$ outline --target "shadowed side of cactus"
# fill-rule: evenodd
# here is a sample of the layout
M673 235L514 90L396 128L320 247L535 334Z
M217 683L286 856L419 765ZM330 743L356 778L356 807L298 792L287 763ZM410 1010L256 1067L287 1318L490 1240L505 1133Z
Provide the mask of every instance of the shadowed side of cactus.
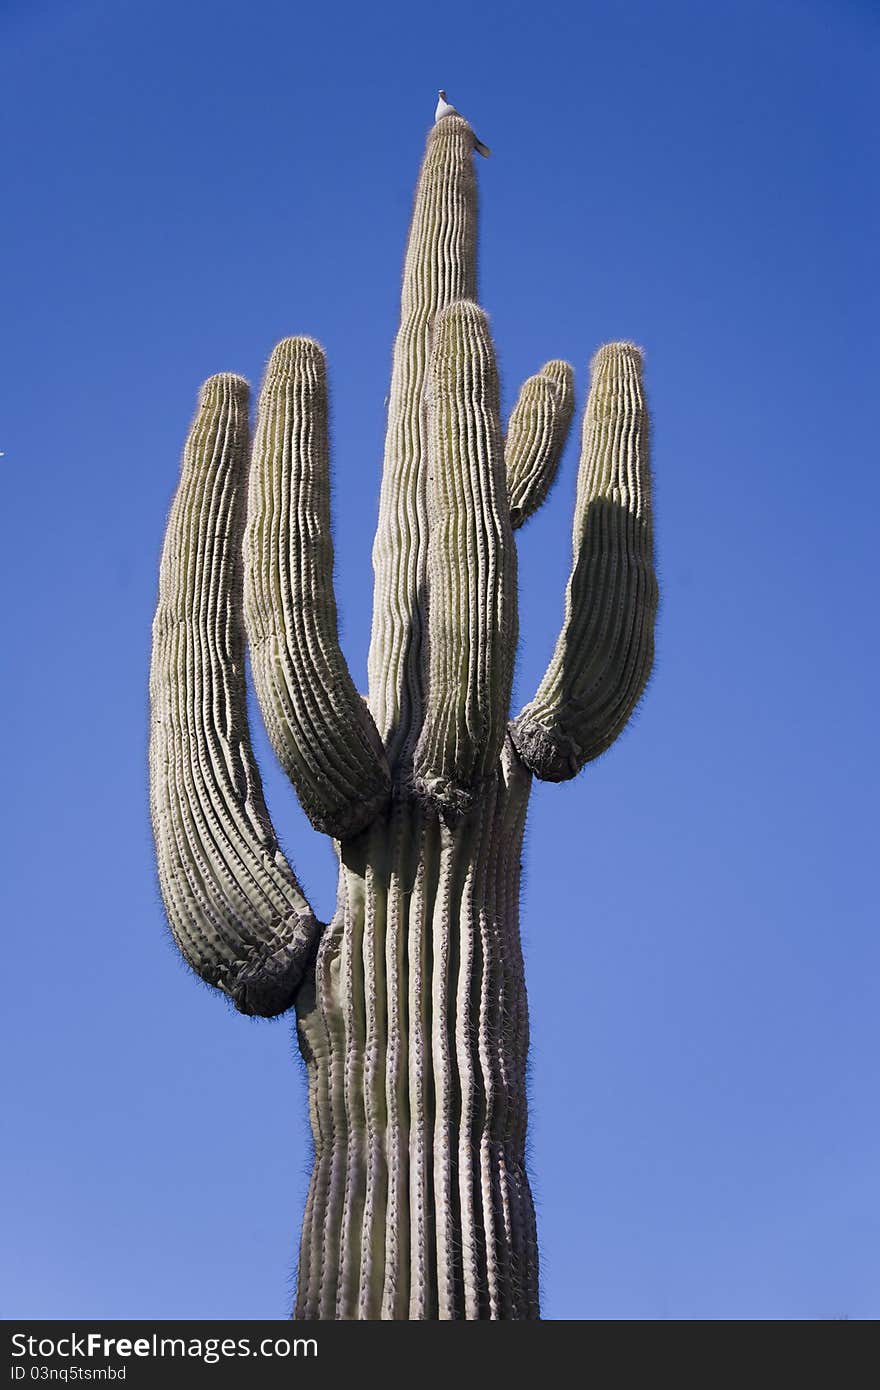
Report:
M569 365L551 361L524 384L504 435L495 356L487 319L476 303L476 196L472 128L451 107L428 136L406 253L374 559L376 582L367 704L357 695L338 644L330 540L326 383L323 354L310 338L287 339L273 353L262 390L248 474L246 387L239 377L215 377L204 387L167 533L154 635L151 756L152 808L162 889L171 926L187 960L247 1012L275 1014L295 1003L300 1045L307 1064L315 1154L301 1241L295 1316L302 1318L536 1318L539 1314L537 1228L525 1165L528 1019L518 920L521 847L531 778L568 778L614 742L636 705L650 670L656 602L641 354L628 343L610 344L595 356L584 426L573 532L573 560L559 640L538 692L508 724L517 621L515 530L546 500L574 409ZM246 728L243 673L246 626L257 696L275 750L314 825L335 837L340 865L336 913L327 926L317 925L269 826Z

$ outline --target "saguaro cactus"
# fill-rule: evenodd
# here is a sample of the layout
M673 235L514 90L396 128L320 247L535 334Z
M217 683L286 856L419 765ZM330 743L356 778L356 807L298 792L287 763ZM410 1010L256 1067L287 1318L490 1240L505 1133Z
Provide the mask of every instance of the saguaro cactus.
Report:
M539 1312L535 1218L524 1161L528 1019L518 925L520 853L531 778L567 779L612 744L633 711L651 668L657 589L653 570L646 417L639 350L625 341L600 348L592 363L573 527L573 564L556 652L534 698L508 723L517 620L515 531L542 502L553 480L573 410L572 371L551 361L525 383L503 436L494 353L486 318L476 303L476 198L473 130L457 113L432 128L419 178L405 264L374 559L376 582L367 703L357 693L339 646L332 579L325 365L321 349L308 337L284 340L269 359L249 461L247 383L232 374L213 377L203 386L165 539L151 676L151 802L162 891L173 932L187 961L246 1013L273 1016L294 1005L307 1072L315 1155L302 1235L295 1316L302 1318L534 1318ZM246 630L258 700L275 749L315 827L335 838L340 866L337 910L329 925L318 924L272 832L248 735L243 667Z

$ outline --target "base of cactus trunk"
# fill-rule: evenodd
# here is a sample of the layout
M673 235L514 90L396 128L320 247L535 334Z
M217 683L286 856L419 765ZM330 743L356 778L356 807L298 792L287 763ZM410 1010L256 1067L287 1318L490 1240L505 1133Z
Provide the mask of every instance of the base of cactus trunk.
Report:
M299 1043L306 1060L315 1157L304 1221L295 1316L304 1319L522 1319L538 1317L538 1259L534 1211L524 1160L528 1019L518 921L520 858L530 779L508 739L498 774L476 809L451 828L417 801L400 797L366 832L341 844L338 910L323 934L313 975L297 1004Z

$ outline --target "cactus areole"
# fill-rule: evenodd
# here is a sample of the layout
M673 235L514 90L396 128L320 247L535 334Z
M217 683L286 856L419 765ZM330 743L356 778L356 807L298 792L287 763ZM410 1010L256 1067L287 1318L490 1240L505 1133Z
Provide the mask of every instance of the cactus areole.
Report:
M543 501L554 478L573 410L572 369L554 360L525 382L504 434L493 343L476 295L477 208L473 129L455 112L431 128L420 173L405 261L374 557L375 593L367 701L355 689L338 642L330 526L326 376L323 352L309 337L285 339L269 359L251 443L246 381L225 373L205 383L187 443L163 550L151 672L151 807L162 893L175 939L189 964L245 1013L272 1017L294 1007L307 1074L315 1155L301 1238L294 1317L305 1319L527 1319L539 1317L537 1227L524 1160L528 1018L518 921L521 844L532 777L564 781L609 747L627 723L651 670L657 591L653 565L647 429L639 349L623 341L596 353L584 422L573 530L573 559L556 650L536 694L511 723L509 705L517 633L516 530ZM328 925L317 922L270 823L247 728L244 653L248 641L258 701L275 750L314 826L334 839L340 864L337 911Z

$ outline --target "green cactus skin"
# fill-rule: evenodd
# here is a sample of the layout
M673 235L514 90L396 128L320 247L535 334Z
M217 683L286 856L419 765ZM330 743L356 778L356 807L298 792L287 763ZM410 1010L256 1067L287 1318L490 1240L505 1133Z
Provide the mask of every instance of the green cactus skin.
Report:
M574 522L573 564L557 648L534 699L508 724L517 625L515 530L546 500L574 410L572 368L554 360L525 383L503 437L494 349L476 294L476 195L473 130L457 113L438 120L427 139L406 254L374 560L376 579L368 709L352 684L337 638L330 538L326 378L323 354L310 338L285 339L268 363L248 472L247 385L238 377L218 376L207 382L186 448L163 553L151 675L151 801L161 886L171 928L188 963L246 1012L273 1015L295 1004L300 1045L307 1067L314 1161L303 1226L294 1317L308 1319L526 1319L539 1317L537 1226L525 1166L528 1017L518 920L521 847L532 775L551 781L570 777L615 741L633 711L650 672L657 588L653 570L647 423L638 348L612 343L595 354L585 419ZM247 733L243 671L245 620L258 699L275 750L313 823L334 837L340 864L337 911L327 926L317 924L270 826Z

